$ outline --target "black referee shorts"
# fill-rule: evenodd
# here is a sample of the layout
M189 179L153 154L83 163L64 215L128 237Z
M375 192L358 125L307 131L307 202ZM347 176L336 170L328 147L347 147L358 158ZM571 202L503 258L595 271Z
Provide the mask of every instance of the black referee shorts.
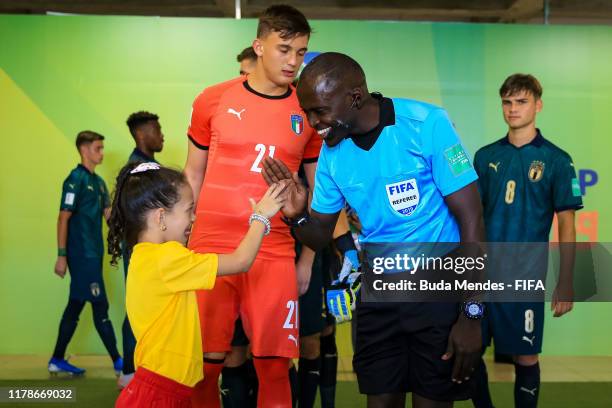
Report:
M361 302L357 307L356 349L353 359L353 365L357 376L360 392L369 395L413 392L423 397L440 401L467 400L471 394L472 380L458 384L451 382L452 369L454 360L444 361L440 358L446 351L450 329L458 317L459 307L457 303L383 303Z

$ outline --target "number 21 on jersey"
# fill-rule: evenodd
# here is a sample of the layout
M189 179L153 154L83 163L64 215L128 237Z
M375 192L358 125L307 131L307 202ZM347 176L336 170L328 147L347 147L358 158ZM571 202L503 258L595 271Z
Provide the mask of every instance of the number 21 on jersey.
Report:
M283 326L284 329L292 329L298 327L298 301L293 300L289 300L286 306L288 310L287 316Z
M261 173L262 169L260 165L267 151L270 158L274 157L275 150L275 146L270 145L270 147L260 143L255 146L255 150L258 154L250 170L254 172Z

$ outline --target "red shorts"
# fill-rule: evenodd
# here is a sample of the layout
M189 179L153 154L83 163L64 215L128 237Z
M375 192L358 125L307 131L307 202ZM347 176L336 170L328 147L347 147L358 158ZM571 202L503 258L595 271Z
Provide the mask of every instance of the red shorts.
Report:
M241 274L219 277L212 290L197 291L197 295L204 352L225 352L230 350L236 318L240 315L245 332L250 341L252 353L256 356L273 356L297 358L299 354L298 343L298 299L295 267L293 258L287 258L279 260L255 260L250 271Z
M193 388L177 382L146 369L139 367L136 371L134 377L130 382L128 386L121 391L114 408L150 407L179 408L191 408L191 396L193 392Z

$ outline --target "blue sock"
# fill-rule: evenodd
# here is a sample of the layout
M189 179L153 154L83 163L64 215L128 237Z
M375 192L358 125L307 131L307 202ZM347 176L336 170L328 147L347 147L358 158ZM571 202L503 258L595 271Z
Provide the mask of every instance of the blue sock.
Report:
M516 407L525 408L533 408L537 407L540 384L540 370L539 363L533 364L535 365L524 366L515 363L515 369L516 377L514 389L515 405Z

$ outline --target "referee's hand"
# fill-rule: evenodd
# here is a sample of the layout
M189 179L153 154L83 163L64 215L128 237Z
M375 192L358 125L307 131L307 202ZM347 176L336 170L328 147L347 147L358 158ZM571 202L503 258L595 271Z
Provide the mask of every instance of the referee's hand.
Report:
M262 176L268 185L280 182L288 182L287 189L287 199L284 205L281 209L283 215L287 218L292 219L300 215L307 209L308 199L308 191L301 181L296 173L291 173L289 169L281 160L268 157L263 160Z
M442 357L443 360L449 360L454 357L454 361L452 375L452 381L459 383L469 380L477 365L480 359L482 347L481 321L477 320L469 319L461 313L457 321L451 329L446 353Z

